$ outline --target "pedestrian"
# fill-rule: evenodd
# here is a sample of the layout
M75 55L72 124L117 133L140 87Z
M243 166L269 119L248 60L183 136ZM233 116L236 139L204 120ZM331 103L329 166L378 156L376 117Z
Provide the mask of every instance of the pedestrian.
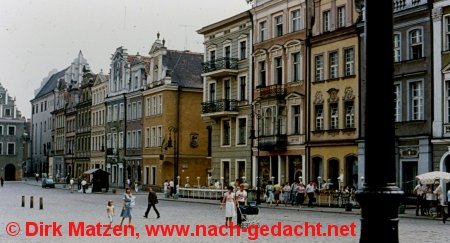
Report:
M296 203L301 209L301 207L305 200L306 187L305 186L303 183L304 182L300 182L295 189L296 191Z
M290 198L290 194L291 188L289 184L290 183L286 183L286 185L284 185L283 190L283 198L285 206L286 207L288 202Z
M174 181L172 180L170 180L169 185L170 190L169 191L170 196L172 197L174 192Z
M81 185L82 187L81 182L82 182L81 177L78 177L77 183L78 185L78 190L81 190Z
M86 193L87 183L85 179L83 178L82 182L81 180L81 184L83 191L83 193Z
M108 218L109 218L110 225L111 225L113 221L113 217L115 216L115 211L114 207L113 202L114 201L110 200L109 199L106 210Z
M131 187L131 182L129 178L126 180L126 187Z
M314 198L315 189L316 191L315 185L313 181L309 181L311 182L306 186L306 193L308 196L308 207L312 207L313 203L314 201L315 203L315 196Z
M163 184L164 189L163 187L164 193L166 198L170 195L168 194L169 188L169 183L167 179L166 179L164 183Z
M238 191L236 193L236 199L238 204L237 207L243 206L247 205L247 193L244 188L244 184L240 184L239 187ZM242 213L239 207L237 210L237 224L240 225L241 225L242 221Z
M158 202L157 196L155 192L153 191L151 187L149 187L148 201L148 205L144 215L144 218L147 218L148 216L148 214L152 207L153 207L155 212L156 212L157 216L157 218L160 218L160 214L156 207L156 205Z
M37 172L35 175L36 182L38 182L39 178L39 174Z
M272 181L269 181L267 187L266 185L266 189L267 203L270 205L268 206L272 206L273 200L274 202L274 197Z
M135 196L133 196L131 192L131 188L127 187L124 194L123 201L123 205L121 213L122 220L121 221L121 227L123 224L123 222L125 218L128 218L129 220L129 225L131 224L132 216L132 210L135 205Z
M419 182L413 190L413 194L417 195L416 196L416 216L419 216L419 209L421 212L421 216L425 215L424 214L423 202L424 198L424 189L422 183Z
M139 187L138 181L135 181L134 183L134 187L136 194L138 191L138 185Z
M4 184L4 178L2 177L0 177L0 182L2 188Z
M221 209L222 209L224 204L225 206L225 225L228 226L232 222L232 218L236 216L236 202L235 193L233 192L234 188L232 186L228 186L228 190L224 195L220 208Z
M72 177L70 180L70 192L73 193L73 187L74 181Z

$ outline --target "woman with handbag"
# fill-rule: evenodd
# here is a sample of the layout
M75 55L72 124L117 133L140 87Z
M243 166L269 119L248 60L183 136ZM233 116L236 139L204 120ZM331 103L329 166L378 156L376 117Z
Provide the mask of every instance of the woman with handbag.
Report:
M122 220L121 221L121 226L122 226L124 219L127 218L129 219L129 225L131 224L132 216L132 210L135 205L135 196L132 195L131 190L129 187L127 187L124 194L123 203L123 207L121 213Z

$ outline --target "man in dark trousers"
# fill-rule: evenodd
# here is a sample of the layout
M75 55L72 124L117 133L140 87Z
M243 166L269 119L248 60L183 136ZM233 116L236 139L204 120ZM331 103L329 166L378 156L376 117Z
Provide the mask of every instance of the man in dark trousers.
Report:
M148 216L149 210L150 212L151 207L153 207L157 215L157 218L160 218L160 215L156 207L156 205L158 202L157 196L155 192L153 191L151 187L149 187L148 202L148 206L145 212L144 217L147 218Z
M3 187L4 181L3 177L0 177L0 181L1 187Z

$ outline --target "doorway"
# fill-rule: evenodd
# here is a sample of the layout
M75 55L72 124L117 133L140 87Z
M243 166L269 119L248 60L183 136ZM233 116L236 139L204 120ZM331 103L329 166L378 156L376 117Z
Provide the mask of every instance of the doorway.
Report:
M12 164L7 164L5 167L5 180L8 181L15 181L16 179L16 169L14 165Z

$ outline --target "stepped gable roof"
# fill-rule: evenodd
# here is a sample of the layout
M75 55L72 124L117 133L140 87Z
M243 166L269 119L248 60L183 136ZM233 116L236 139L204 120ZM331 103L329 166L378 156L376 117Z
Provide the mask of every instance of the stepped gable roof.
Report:
M166 75L171 77L172 81L183 87L202 88L202 70L203 54L199 53L195 53L187 51L180 51L168 50L166 55L163 56L163 65L168 68Z
M56 87L59 79L64 78L65 74L65 73L68 68L65 68L65 69L58 72L52 75L42 88L34 98L35 99L37 99L53 91Z

